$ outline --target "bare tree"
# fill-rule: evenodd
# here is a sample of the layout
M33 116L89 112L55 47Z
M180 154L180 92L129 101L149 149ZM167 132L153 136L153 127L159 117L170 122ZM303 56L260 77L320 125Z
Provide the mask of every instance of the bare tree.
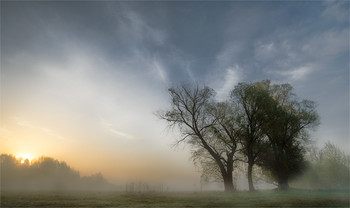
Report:
M184 85L176 88L170 88L169 92L171 96L171 110L163 112L159 112L158 116L168 122L170 126L178 126L183 136L177 143L186 142L191 145L194 159L201 158L201 161L214 162L219 170L224 183L226 193L235 190L233 183L232 173L233 169L233 163L238 159L234 157L238 149L237 136L235 132L235 122L232 116L234 113L234 108L227 103L216 103L214 100L214 91L208 87L199 88L199 86L192 87Z

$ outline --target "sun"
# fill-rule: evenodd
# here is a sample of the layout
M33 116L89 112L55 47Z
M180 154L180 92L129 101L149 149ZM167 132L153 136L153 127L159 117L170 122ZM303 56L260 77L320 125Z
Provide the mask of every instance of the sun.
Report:
M27 153L19 153L21 154L17 154L16 157L17 159L21 161L21 165L22 164L26 161L24 160L28 160L30 164L31 160L32 162L33 156Z

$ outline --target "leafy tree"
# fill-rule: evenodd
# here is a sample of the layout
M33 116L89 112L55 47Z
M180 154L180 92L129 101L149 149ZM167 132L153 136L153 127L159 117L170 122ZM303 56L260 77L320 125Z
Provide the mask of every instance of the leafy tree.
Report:
M253 178L253 167L260 158L261 152L265 150L266 143L264 140L265 135L262 129L262 126L265 121L264 119L266 112L267 107L271 106L271 99L267 91L259 87L254 84L243 83L239 83L234 89L231 93L231 99L235 105L239 108L239 114L233 116L239 117L239 122L240 142L242 146L242 151L241 151L246 158L245 162L248 164L248 170L247 175L249 187L249 191L254 191Z
M279 189L284 190L289 188L288 180L301 173L301 172L305 167L305 161L304 157L305 149L305 145L308 140L308 132L307 130L318 125L319 124L319 120L314 101L305 100L299 101L293 92L292 86L288 84L276 85L271 85L269 80L258 83L256 85L269 92L270 96L274 99L275 103L265 110L266 118L263 126L263 131L266 135L269 142L269 146L261 157L260 165L271 172L271 175L277 180Z
M292 86L288 84L273 85L268 81L238 84L231 93L231 100L222 102L215 102L213 90L207 87L200 88L197 86L193 88L185 85L175 88L170 88L169 92L171 96L171 110L161 112L157 115L168 122L171 127L178 126L183 136L177 143L185 142L191 146L193 159L200 164L205 174L203 178L220 175L224 182L226 192L234 190L232 171L236 168L235 161L242 161L238 154L243 155L248 166L247 175L250 192L254 190L253 179L253 166L257 164L271 175L278 183L279 189L283 190L289 188L288 182L290 178L300 173L305 167L304 151L308 138L308 130L318 125L318 116L314 102L307 100L299 101L293 92Z
M163 112L159 112L158 116L168 122L170 126L178 126L184 137L176 142L186 142L191 146L194 160L198 160L203 164L215 164L219 171L224 183L225 191L229 192L235 190L233 183L232 171L234 167L233 164L236 161L235 154L238 150L238 142L235 130L235 120L231 119L235 109L226 102L217 104L214 100L214 91L208 87L199 88L198 85L194 88L185 85L175 88L170 88L169 92L171 96L171 110Z

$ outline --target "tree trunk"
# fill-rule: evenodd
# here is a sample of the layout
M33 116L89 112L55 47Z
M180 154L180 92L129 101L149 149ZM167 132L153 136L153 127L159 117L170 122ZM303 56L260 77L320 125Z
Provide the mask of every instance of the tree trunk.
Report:
M255 191L255 187L254 189L252 174L253 170L253 163L249 162L251 163L248 163L248 174L247 178L248 176L248 180L249 190L250 192Z
M279 176L278 183L278 190L287 190L289 189L288 178L287 176L281 175L283 176Z
M231 172L227 174L223 177L224 181L225 192L234 192L235 190L235 188L233 184L232 176L232 172Z

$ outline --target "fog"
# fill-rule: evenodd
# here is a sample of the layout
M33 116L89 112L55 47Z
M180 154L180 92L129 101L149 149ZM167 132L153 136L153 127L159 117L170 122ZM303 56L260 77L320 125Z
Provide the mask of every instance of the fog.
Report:
M147 192L154 191L158 192L179 191L220 191L224 189L223 183L220 181L200 181L200 176L196 182L196 180L173 181L155 180L157 179L147 180L142 179L138 180L109 180L104 177L102 173L98 173L88 176L81 176L80 172L71 167L65 162L48 157L42 157L35 159L31 162L27 159L17 158L11 155L3 154L1 156L1 190L20 190L35 191L42 190L65 191L71 190L110 191L143 192ZM241 190L247 189L246 181L243 176L236 181L237 187Z
M154 191L158 192L179 191L221 191L225 189L221 180L202 181L199 174L198 180L183 180L183 181L155 179L122 180L106 179L101 172L87 176L82 176L79 171L69 166L66 162L57 160L50 157L42 157L29 161L28 159L18 158L14 156L6 154L1 154L1 190L25 190L29 191L48 190L58 191L79 190L117 191L134 192L147 192ZM247 190L246 180L243 172L237 172L238 177L236 179L235 184L239 190ZM257 187L262 189L269 188L274 188L274 186L257 181ZM157 175L156 170L153 175Z
M309 134L318 147L316 159L309 158L309 163L302 175L290 182L291 187L317 189L346 187L349 182L349 165L322 152L322 145L329 140L341 149L349 154L349 47L345 43L349 43L349 1L248 1L192 2L154 1L74 1L1 1L0 130L1 180L1 190L96 190L109 190L190 191L223 190L223 183L215 179L201 180L202 171L193 165L190 148L186 147L174 150L170 147L181 137L178 128L167 132L167 124L156 117L153 112L169 109L170 99L167 88L185 83L200 83L212 87L217 93L217 99L224 100L237 83L268 79L275 83L291 83L295 88L296 94L303 98L315 101L322 121L318 130ZM256 170L255 183L257 189L276 189L273 181L260 170ZM235 184L238 190L247 190L246 170L244 166L237 174ZM38 159L21 163L16 157L24 152Z
M309 149L308 153L306 156L308 160L308 164L304 171L302 175L297 176L292 182L293 186L298 188L311 189L317 190L324 189L328 190L331 189L345 189L349 190L350 164L350 156L342 151L332 143L328 142L320 149L314 147Z
M46 157L41 157L38 159L31 162L28 160L17 159L11 155L1 154L1 190L78 190L112 190L116 188L103 177L101 173L97 173L89 176L80 176L80 173L72 168L64 162L60 162L52 158Z
M104 173L97 172L94 174L86 176L81 175L79 171L70 166L66 162L43 156L32 161L7 154L1 154L1 190L6 191L10 190L33 191L47 190L56 191L71 191L75 190L96 191L148 192L197 191L224 191L223 181L211 178L204 179L199 175L198 180L185 180L181 181L161 180L146 180L142 179L136 180L118 180L105 178ZM290 184L292 188L319 190L345 190L349 188L349 167L350 157L333 144L328 142L321 149L314 147L310 148L305 156L307 160L307 165L302 174L291 180ZM254 182L257 190L274 189L277 187L275 182L270 178L268 173L255 166L254 173ZM244 163L240 163L234 171L235 178L234 183L237 190L248 190L248 185L246 175L246 168Z
M117 180L112 178L106 179L102 173L96 172L95 174L84 176L77 170L72 167L65 162L49 157L42 156L29 162L29 159L17 158L13 155L5 154L1 154L1 181L0 186L3 191L11 190L12 191L41 191L45 190L58 191L80 190L97 191L115 191L138 192L144 192L155 191L159 192L170 191L196 191L200 190L199 182L184 179L183 181L170 180L166 181L162 179L147 179L141 178L134 180ZM216 186L216 190L220 190L221 186ZM157 175L156 170L153 175Z

